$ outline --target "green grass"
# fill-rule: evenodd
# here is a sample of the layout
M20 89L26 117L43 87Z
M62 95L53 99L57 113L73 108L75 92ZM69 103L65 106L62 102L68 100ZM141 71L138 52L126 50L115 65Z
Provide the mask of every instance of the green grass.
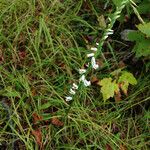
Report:
M75 1L71 0L15 0L11 1L7 0L0 0L0 93L0 149L25 149L29 150L40 149L37 143L36 138L32 133L32 130L40 129L42 133L42 141L43 149L48 150L68 149L77 150L81 149L86 150L94 149L105 150L108 145L114 150L120 149L121 145L130 150L148 150L149 142L149 112L148 107L150 99L150 93L149 89L150 81L150 76L145 70L143 65L141 70L135 70L132 62L126 65L129 70L134 73L138 81L137 85L129 88L128 97L124 97L122 101L116 103L113 98L104 103L99 86L95 84L87 88L81 85L76 95L71 103L66 103L65 98L73 82L78 82L79 77L78 70L87 62L86 58L86 54L90 52L88 49L89 46L95 46L95 42L100 40L103 31L96 20L96 17L100 15L108 16L109 10L104 11L103 7L106 2L105 0L100 1L92 0L86 2L82 0ZM109 73L117 69L120 61L127 60L128 56L133 55L129 43L125 43L117 38L117 33L124 29L120 25L117 30L116 35L113 35L104 45L103 54L106 60L100 55L98 59L103 62L103 66L96 72L90 71L88 78L95 76L100 79L109 75ZM60 127L53 125L50 121L54 116L60 119L65 125ZM43 120L36 124L33 121L33 114L36 113L43 117ZM89 35L92 40L87 43L84 38ZM114 7L111 2L107 5Z

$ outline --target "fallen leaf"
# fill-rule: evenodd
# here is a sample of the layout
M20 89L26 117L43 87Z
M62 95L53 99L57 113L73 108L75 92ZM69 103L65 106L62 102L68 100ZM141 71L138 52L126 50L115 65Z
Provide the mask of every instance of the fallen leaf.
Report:
M91 81L91 83L95 83L99 82L99 80L96 76L92 76Z
M104 67L104 63L103 59L97 59L96 62L101 68Z
M117 84L115 80L113 81L112 82L112 78L105 78L103 79L99 82L98 83L99 86L100 84L101 88L100 90L103 96L103 100L105 101L110 98L113 97L114 97L115 92L118 92L119 90L118 84Z
M36 96L36 91L37 90L33 89L31 91L32 96Z
M38 128L37 130L33 130L32 133L34 136L37 143L41 148L42 146L42 133L40 129Z
M125 148L127 147L122 144L120 144L120 150L128 150Z
M65 124L56 117L54 117L51 119L51 123L56 126L60 127L64 125Z
M113 150L109 144L106 144L106 150Z
M120 91L116 92L115 91L115 96L114 97L116 102L122 101L121 100L121 95Z
M121 89L126 96L129 94L127 93L129 84L134 85L138 84L137 83L137 80L136 79L133 75L132 73L125 71L123 71L121 76L119 77L118 82L119 83L121 83L120 86Z
M119 65L120 68L125 68L126 66L126 64L122 61L120 61L118 65Z
M44 118L36 113L34 113L32 114L33 118L33 123L36 124L37 122L42 120Z
M19 51L18 55L19 55L20 60L21 60L25 59L26 55L26 52L24 51Z
M128 92L127 89L129 84L125 82L126 83L119 83L120 88L125 95L128 96Z

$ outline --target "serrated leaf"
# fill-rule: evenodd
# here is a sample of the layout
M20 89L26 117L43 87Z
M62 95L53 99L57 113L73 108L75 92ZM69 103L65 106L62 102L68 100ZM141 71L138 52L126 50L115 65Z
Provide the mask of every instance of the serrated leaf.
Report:
M137 27L141 32L145 34L149 37L150 37L150 22L143 24L139 24Z
M133 75L132 73L125 71L123 71L121 76L120 76L118 81L119 83L123 82L127 82L132 85L136 85L137 84L137 80L136 79Z
M133 75L133 74L126 71L122 72L122 74L119 78L118 83L121 83L121 88L125 95L127 95L128 88L129 84L133 85L137 84L137 80L136 79Z
M115 81L112 82L112 78L105 78L100 81L99 85L103 87L101 87L101 92L103 96L104 101L105 101L111 97L114 97L115 91L118 91L119 89L119 88Z

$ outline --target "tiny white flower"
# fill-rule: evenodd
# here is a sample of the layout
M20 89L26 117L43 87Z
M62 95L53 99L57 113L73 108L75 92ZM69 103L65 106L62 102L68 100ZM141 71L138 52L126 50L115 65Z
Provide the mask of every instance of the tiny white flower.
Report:
M97 48L95 47L91 47L92 52L93 51L97 51Z
M66 99L67 102L72 100L72 97L71 96L67 96Z
M96 61L94 57L92 57L91 62L92 68L95 69L95 70L99 68L99 66L100 65L96 64Z
M89 53L91 54L87 54L87 57L93 57L94 55L94 53Z
M91 82L86 80L83 81L83 82L86 87L91 85Z
M81 83L81 80L86 87L91 85L91 82L86 80L85 78L85 74L84 76L83 74L79 80Z
M95 70L99 68L99 66L100 65L97 64L93 65L93 69L95 69Z
M79 80L80 82L85 80L85 75L82 75Z
M114 31L112 29L108 29L105 31L112 32Z
M86 69L79 69L79 74L83 74L86 73Z
M73 95L75 95L76 92L72 89L70 89L69 93Z
M74 82L73 84L73 88L72 86L73 89L78 89L78 84L77 86Z
M112 33L114 32L110 32L110 31L105 34L110 35L114 34Z
M108 35L106 35L105 34L104 39L107 39Z
M100 43L96 43L97 47L99 44Z

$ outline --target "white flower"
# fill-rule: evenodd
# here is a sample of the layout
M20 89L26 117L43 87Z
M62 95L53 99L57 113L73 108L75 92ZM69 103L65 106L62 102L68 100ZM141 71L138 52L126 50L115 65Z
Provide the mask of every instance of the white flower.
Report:
M108 32L105 34L110 35L114 34L112 33L114 32Z
M96 64L96 61L94 57L92 57L91 62L92 68L95 69L95 70L99 68L99 66L100 65Z
M85 74L84 76L83 74L79 80L81 83L81 80L86 87L91 85L91 82L86 80L85 78Z
M79 69L79 74L84 74L86 71L86 69Z
M67 102L72 100L72 97L68 96L67 95L66 100Z
M94 53L89 53L91 54L87 54L87 57L93 57L94 55Z
M78 84L77 86L74 82L73 84L73 88L72 86L73 89L78 89Z
M83 81L83 82L86 87L91 85L91 82L86 80Z
M69 93L73 95L75 95L76 92L72 89L70 89Z
M97 51L97 48L95 47L91 47L92 52L93 51Z

